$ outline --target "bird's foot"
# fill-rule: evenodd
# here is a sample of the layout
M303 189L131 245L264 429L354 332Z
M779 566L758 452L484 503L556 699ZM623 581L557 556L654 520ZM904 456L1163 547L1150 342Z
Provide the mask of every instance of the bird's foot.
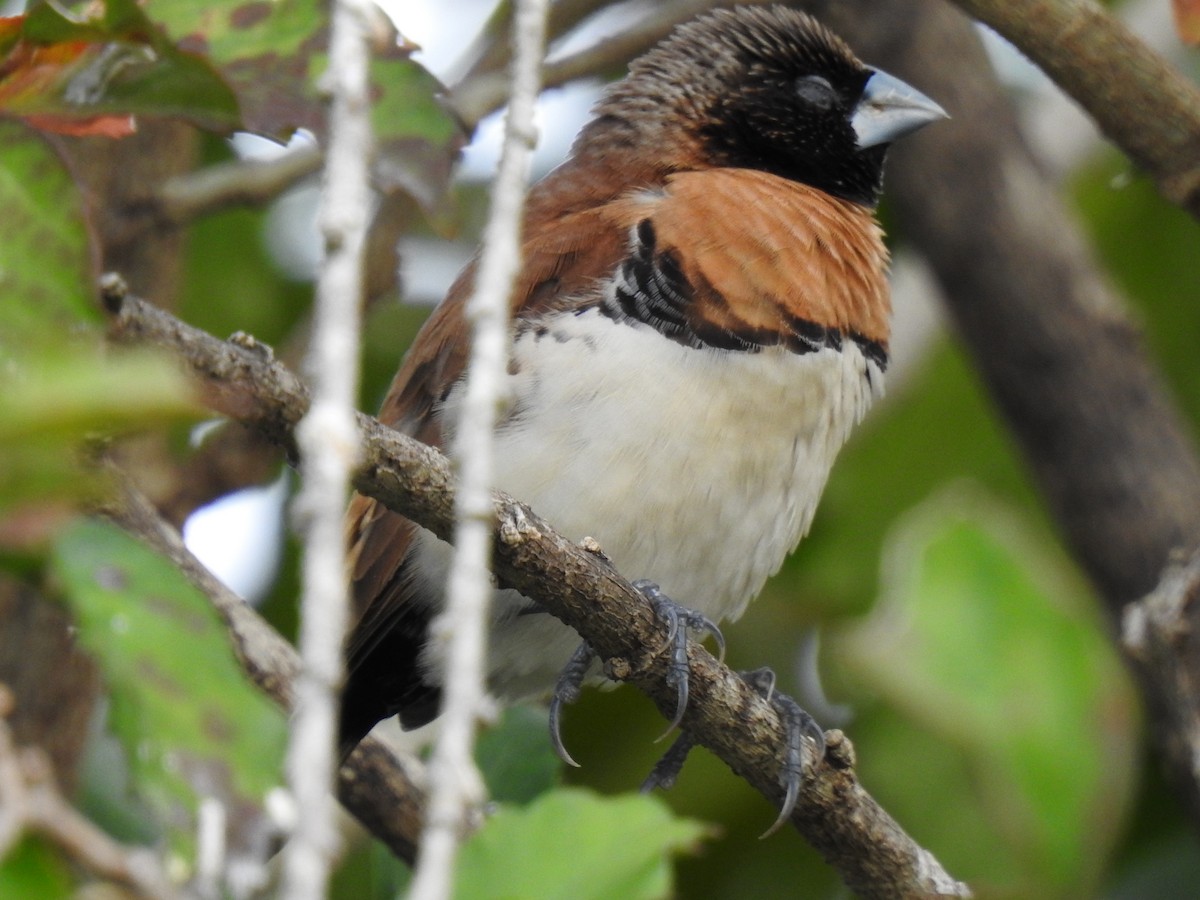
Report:
M788 821L796 806L804 776L804 737L810 738L814 743L813 770L824 760L826 745L824 732L815 719L789 696L775 691L776 676L770 668L764 667L739 673L744 680L774 706L783 721L786 731L783 762L780 773L780 780L786 793L778 817L760 838L766 838L773 834Z
M772 825L761 837L765 838L776 832L790 817L796 806L804 776L804 737L810 738L814 745L813 769L825 756L825 734L813 717L788 696L775 691L775 673L766 667L739 673L743 680L774 706L784 722L787 735L784 747L784 758L780 776L785 795L779 815ZM689 732L683 732L663 757L658 761L641 787L642 792L649 792L657 788L668 789L673 786L686 760L688 754L697 742Z
M725 640L717 625L702 614L678 604L662 593L657 584L647 580L633 581L633 585L650 602L655 611L668 627L667 639L657 653L670 649L671 659L666 682L677 690L677 704L674 719L659 740L671 733L681 721L687 706L688 697L689 669L687 647L689 632L695 632L702 638L706 635L712 635L718 644L719 658L723 660L725 652ZM570 756L562 740L560 728L562 707L578 700L587 671L597 655L586 641L579 645L559 675L551 699L549 713L549 725L553 747L560 758L569 765L578 767L578 763Z
M671 659L666 683L677 690L676 712L670 724L658 741L664 738L677 728L687 708L690 674L687 650L689 632L696 632L701 640L706 635L711 635L718 645L718 658L723 662L725 653L725 640L718 626L707 617L677 603L662 593L658 585L648 580L640 580L632 583L647 599L659 616L668 626L667 639L657 653L670 649Z

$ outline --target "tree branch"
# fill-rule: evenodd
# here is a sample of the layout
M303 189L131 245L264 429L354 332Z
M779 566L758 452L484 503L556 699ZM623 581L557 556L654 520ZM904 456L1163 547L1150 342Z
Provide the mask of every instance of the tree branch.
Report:
M897 144L889 174L889 196L894 200L900 229L927 257L940 283L950 311L987 388L1018 443L1069 548L1105 600L1111 621L1120 623L1126 606L1156 588L1177 555L1189 556L1200 543L1200 463L1189 431L1154 366L1147 358L1124 301L1102 273L1079 228L1027 149L1008 98L989 73L986 55L968 20L956 9L926 0L895 0L885 5L864 0L806 3L855 44L862 56L919 86L949 109L953 120ZM1152 715L1152 729L1194 821L1200 824L1200 784L1191 761L1200 757L1200 737L1180 725L1200 717L1191 697L1168 688L1182 681L1200 685L1200 654L1129 656ZM1113 58L1109 69L1125 64Z
M1094 0L953 0L958 6L1002 34L1041 67L1056 84L1086 109L1107 137L1153 178L1164 197L1200 219L1200 89L1153 51Z
M656 651L664 645L664 627L641 595L615 571L593 541L578 545L557 534L527 506L497 493L494 570L502 582L534 600L583 635L606 661L607 674L642 689L669 719L678 698L666 681L670 661ZM836 870L852 890L866 897L968 896L968 888L950 877L930 853L918 846L856 780L849 742L838 732L829 732L830 754L810 775L790 821ZM291 430L308 405L308 393L299 380L261 351L218 340L121 291L118 279L107 277L102 287L113 342L157 346L175 356L198 382L206 404L259 430L287 448L292 446ZM681 725L778 808L783 798L779 748L785 744L784 728L773 706L694 641L689 646L691 699ZM448 463L440 453L360 415L363 462L354 478L354 487L448 540L453 533L454 484Z
M318 172L324 158L320 147L314 143L305 143L270 159L248 159L218 163L193 172L175 175L164 181L155 193L143 203L143 209L159 227L178 227L217 211L238 205L260 205L271 201L302 179Z

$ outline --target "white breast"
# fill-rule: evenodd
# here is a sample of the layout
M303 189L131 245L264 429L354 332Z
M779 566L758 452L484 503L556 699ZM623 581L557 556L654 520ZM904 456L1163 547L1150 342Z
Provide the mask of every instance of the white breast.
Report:
M594 311L555 315L541 334L526 330L513 347L512 414L497 435L496 486L525 501L569 538L595 537L624 576L654 580L676 601L717 620L737 618L808 529L835 456L882 386L882 371L848 339L841 348L797 354L773 347L754 353L686 348L648 328L615 322ZM579 637L549 616L513 616L522 601L512 592L498 593L491 652L494 690L511 698L546 689ZM420 551L430 574L443 569L444 548L427 535ZM453 418L454 394L446 411Z

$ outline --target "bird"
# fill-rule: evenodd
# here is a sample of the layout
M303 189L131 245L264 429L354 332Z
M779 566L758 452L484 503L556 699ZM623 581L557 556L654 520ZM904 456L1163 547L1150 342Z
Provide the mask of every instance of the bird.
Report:
M531 188L524 213L521 268L512 298L505 406L495 433L495 487L524 501L569 539L594 538L619 571L638 580L659 609L684 608L684 624L706 626L736 619L808 531L836 454L882 390L889 354L888 252L875 213L889 144L947 114L938 104L896 77L861 63L846 44L813 17L787 7L749 6L716 9L680 25L630 65L627 75L607 88L564 162ZM423 726L439 715L442 658L427 629L442 607L451 547L411 521L360 494L349 503L347 531L356 623L349 636L339 740L343 758L379 721L396 715L405 730ZM469 335L464 309L474 284L474 261L460 275L410 346L378 413L381 422L438 448L451 445L463 392ZM490 613L487 679L490 693L504 704L549 693L579 644L579 635L516 590L496 587Z

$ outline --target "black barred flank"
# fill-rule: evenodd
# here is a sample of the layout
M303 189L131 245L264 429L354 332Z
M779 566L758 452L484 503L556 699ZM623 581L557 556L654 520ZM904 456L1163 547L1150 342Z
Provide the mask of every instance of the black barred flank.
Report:
M884 344L867 338L857 333L852 332L849 337L859 346L860 350L866 358L875 362L882 371L886 371L889 360L888 352Z
M645 219L637 225L632 253L621 265L616 275L616 281L611 297L605 297L601 305L603 312L615 320L640 322L649 325L671 339L690 346L699 346L687 323L686 309L694 295L678 262L670 253L655 253L656 236L652 221Z

